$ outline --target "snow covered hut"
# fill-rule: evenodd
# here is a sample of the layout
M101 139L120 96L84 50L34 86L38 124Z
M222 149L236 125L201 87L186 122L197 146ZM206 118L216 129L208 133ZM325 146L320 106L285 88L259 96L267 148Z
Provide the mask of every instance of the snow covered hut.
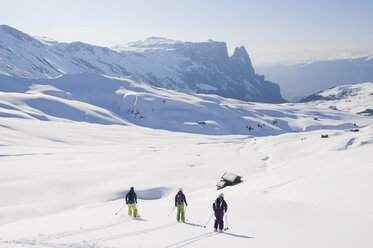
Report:
M232 173L225 172L221 178L221 179L217 184L217 190L221 189L227 186L232 186L237 184L241 182L242 182L242 177L234 174Z

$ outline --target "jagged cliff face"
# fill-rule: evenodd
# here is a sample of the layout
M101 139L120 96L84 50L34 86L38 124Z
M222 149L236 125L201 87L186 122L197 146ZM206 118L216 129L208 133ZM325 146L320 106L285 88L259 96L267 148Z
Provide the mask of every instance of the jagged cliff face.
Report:
M249 101L255 101L277 103L283 102L278 85L264 80L263 76L256 75L247 51L244 47L237 48L232 56L228 55L226 43L212 41L196 43L192 42L183 42L154 37L141 41L131 43L125 46L109 48L90 45L81 42L63 43L40 38L35 38L3 24L0 28L0 73L15 76L20 76L30 78L50 78L66 74L75 74L87 71L118 77L131 77L137 80L141 80L155 86L186 92L214 94L226 97Z

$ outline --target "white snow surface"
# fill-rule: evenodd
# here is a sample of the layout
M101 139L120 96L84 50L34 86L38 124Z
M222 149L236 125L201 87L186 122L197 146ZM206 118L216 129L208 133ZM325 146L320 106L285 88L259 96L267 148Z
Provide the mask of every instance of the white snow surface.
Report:
M0 247L13 248L82 248L135 247L244 247L329 248L372 247L373 213L373 156L373 118L359 115L347 108L340 110L329 109L330 101L278 105L243 102L211 95L190 95L157 88L129 79L118 79L85 73L48 80L35 80L1 76L0 88ZM213 233L213 220L204 228L212 213L212 202L222 192L229 206L224 224L230 228L224 233ZM131 186L135 187L138 197L139 220L128 217L125 208L115 215L124 205L123 197ZM176 223L175 211L168 216L174 206L174 195L182 187L187 198L186 223ZM240 184L217 191L216 184L226 171L242 176L244 181ZM350 96L351 101L343 103L355 109L363 95ZM330 138L322 139L320 134L328 134ZM351 128L358 128L360 132L351 132ZM247 130L246 125L254 127L252 131Z
M338 110L350 111L356 113L363 111L367 109L373 109L373 82L365 82L367 83L354 84L342 85L329 89L321 91L320 93L316 94L326 98L333 99L328 101L330 105L336 106ZM316 103L324 104L327 102L323 100Z
M182 43L183 42L160 37L150 37L146 39L129 43L125 45L117 45L110 48L114 50L115 51L121 52L128 51L134 51L143 52L150 49L168 49L172 50L174 46L170 46L178 43Z

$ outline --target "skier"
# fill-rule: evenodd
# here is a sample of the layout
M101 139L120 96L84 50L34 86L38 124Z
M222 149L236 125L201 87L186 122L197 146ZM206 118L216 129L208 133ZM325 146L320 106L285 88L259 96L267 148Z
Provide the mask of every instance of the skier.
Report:
M213 204L213 208L214 212L216 218L214 226L214 231L216 232L219 226L220 233L221 231L222 233L224 226L223 218L225 213L227 212L227 203L225 202L223 193L221 193L218 198L217 198Z
M177 220L179 223L181 219L182 222L185 222L185 217L184 206L184 202L187 207L188 205L186 201L185 194L184 196L182 188L180 188L178 193L176 194L175 199L175 207L177 207Z
M126 195L125 200L128 207L128 215L131 216L132 216L132 210L133 212L133 216L134 218L138 217L138 212L136 207L137 201L137 196L134 190L134 187L131 187L129 192Z

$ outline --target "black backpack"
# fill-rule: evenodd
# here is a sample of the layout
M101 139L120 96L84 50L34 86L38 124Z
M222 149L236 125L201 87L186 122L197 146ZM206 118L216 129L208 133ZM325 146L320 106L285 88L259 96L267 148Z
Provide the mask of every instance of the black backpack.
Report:
M179 195L178 193L177 198L177 204L183 204L183 198L180 193Z
M133 201L134 199L134 192L132 191L131 190L128 194L128 201Z
M216 199L215 204L215 209L218 211L222 211L223 209L223 202L221 198L220 197Z

